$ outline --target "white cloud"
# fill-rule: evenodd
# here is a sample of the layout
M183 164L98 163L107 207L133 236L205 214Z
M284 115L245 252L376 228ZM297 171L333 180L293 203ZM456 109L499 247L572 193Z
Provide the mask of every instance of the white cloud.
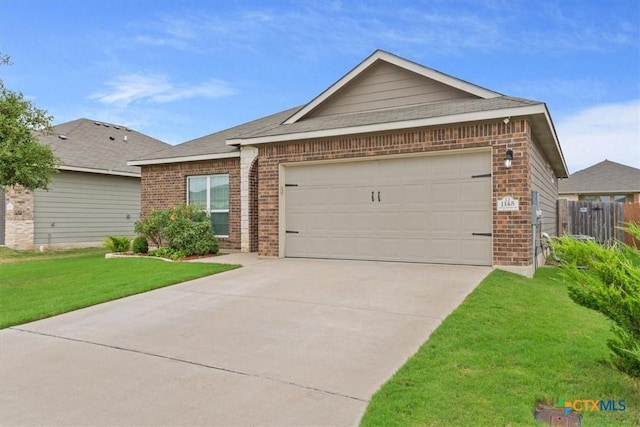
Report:
M570 171L572 173L590 166L606 159L634 167L640 168L640 99L627 102L594 106L581 111L558 122L556 126L562 149Z
M227 82L214 79L198 84L173 84L164 75L125 74L105 84L110 89L90 95L89 99L94 99L104 104L115 104L126 106L134 102L167 103L182 99L201 97L219 97L233 95L235 92Z

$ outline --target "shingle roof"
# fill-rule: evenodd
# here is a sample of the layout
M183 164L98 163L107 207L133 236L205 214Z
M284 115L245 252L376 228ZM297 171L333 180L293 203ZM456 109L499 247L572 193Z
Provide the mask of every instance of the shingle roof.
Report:
M123 126L95 121L84 118L54 126L52 135L37 135L38 139L44 144L51 146L56 155L63 161L63 166L101 171L105 173L127 173L140 174L140 168L136 166L128 166L126 160L163 149L171 145Z
M302 107L296 107L269 116L214 133L154 152L146 155L135 157L130 157L129 160L146 160L159 159L216 154L233 153L239 153L240 149L235 146L227 145L226 140L257 132L266 129L270 129L280 124Z
M225 144L230 139L292 134L292 133L344 128L347 127L389 123L401 121L445 116L456 114L495 110L507 108L541 104L541 102L506 96L501 96L496 98L484 99L472 99L422 104L405 107L366 112L309 118L304 119L292 124L282 124L286 119L297 112L301 106L290 109L244 124L199 138L143 156L135 158L135 160L147 160L239 152L239 147Z
M349 114L345 114L307 118L291 124L274 123L251 132L247 132L237 137L258 137L332 129L379 124L447 116L457 114L497 110L509 108L543 104L542 102L506 96L500 96L495 98L483 99L467 99L428 103L396 108Z
M613 162L608 160L605 160L601 162L582 170L576 172L567 179L559 181L559 194L584 193L627 193L640 192L640 169Z

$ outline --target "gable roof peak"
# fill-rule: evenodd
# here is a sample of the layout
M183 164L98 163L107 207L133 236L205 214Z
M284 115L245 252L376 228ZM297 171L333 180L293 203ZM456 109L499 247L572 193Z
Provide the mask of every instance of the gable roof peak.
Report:
M493 98L503 96L502 94L492 91L425 66L380 49L377 49L360 63L336 82L282 123L285 124L292 124L308 116L329 100L334 98L337 92L344 88L375 65L381 62L385 62L401 69L433 81L459 91L466 93L470 96L485 99Z

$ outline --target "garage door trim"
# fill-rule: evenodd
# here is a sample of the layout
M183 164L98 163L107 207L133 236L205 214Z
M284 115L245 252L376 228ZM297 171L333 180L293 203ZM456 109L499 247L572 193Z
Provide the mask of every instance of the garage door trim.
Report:
M350 163L410 158L437 157L469 154L478 153L487 153L491 160L491 147L448 150L443 150L427 152L395 154L391 155L368 156L334 159L327 159L307 161L288 162L279 164L279 211L278 220L279 230L278 234L279 238L279 257L284 259L286 251L286 192L285 188L288 168L292 168L316 165L325 165L339 163ZM491 228L493 223L493 177L490 175L489 196L490 216ZM493 238L487 237L491 241L490 246L491 254L493 251ZM492 168L490 159L489 168ZM488 173L493 172L488 169Z

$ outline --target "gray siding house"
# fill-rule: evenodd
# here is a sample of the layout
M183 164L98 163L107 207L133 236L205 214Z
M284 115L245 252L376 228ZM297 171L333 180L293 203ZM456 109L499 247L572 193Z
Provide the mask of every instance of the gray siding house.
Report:
M134 235L134 222L140 218L140 168L126 165L128 159L168 148L168 144L123 126L84 119L80 119L55 126L52 134L38 137L41 142L51 146L56 154L63 162L53 179L49 191L37 190L33 192L20 188L8 188L0 197L2 208L0 212L0 244L17 249L60 248L99 245L107 235Z

